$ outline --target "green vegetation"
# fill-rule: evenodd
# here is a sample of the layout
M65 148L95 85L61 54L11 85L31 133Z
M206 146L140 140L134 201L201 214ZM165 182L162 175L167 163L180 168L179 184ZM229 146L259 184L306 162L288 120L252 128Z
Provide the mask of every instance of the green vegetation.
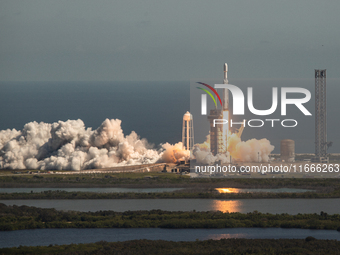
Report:
M312 255L317 254L340 254L340 242L333 240L317 240L311 237L305 239L281 239L277 240L269 239L230 239L212 240L188 242L182 242L141 240L137 240L121 242L107 242L103 241L87 244L55 245L32 247L21 246L17 248L6 248L0 249L0 254L62 254L67 255L76 254L80 255L85 254L96 254L100 255L107 254L132 254L136 255L143 254L196 254L200 255L207 254L224 254L229 255L252 254L304 254Z
M339 179L303 178L191 178L187 176L177 174L152 172L150 173L122 173L112 174L108 173L63 175L55 174L25 175L8 175L0 176L0 187L88 187L204 187L215 188L220 187L243 188L280 188L284 187L289 188L307 188L311 189L326 188L329 190L340 188L340 183Z
M300 214L296 215L280 214L264 214L256 211L244 214L240 213L224 213L219 211L201 212L171 212L158 210L144 211L131 211L123 212L105 211L91 212L59 211L55 209L46 209L24 206L7 206L0 203L0 230L4 231L11 230L45 228L232 228L247 227L298 228L335 230L340 229L340 214L329 215L323 212L319 214Z
M278 193L263 192L245 193L219 193L214 189L184 189L171 192L140 193L135 192L117 193L106 193L84 192L69 192L57 190L55 191L49 191L25 193L0 193L0 200L25 199L176 199L192 198L203 199L250 199L279 198L304 198L308 199L315 198L340 198L340 189L337 189L331 192L313 192L291 193L286 192Z
M167 173L120 173L118 174L99 174L91 176L89 175L28 175L24 176L20 175L6 176L0 177L0 187L55 187L59 188L68 187L124 187L129 188L152 187L156 188L167 187L181 187L186 189L173 192L153 193L104 193L82 192L48 191L37 193L22 193L0 194L0 199L126 199L177 198L199 198L222 199L267 198L340 198L340 179L296 179L292 178L280 179L258 179L242 178L238 179L216 178L198 179L180 175ZM232 193L220 194L214 188L302 188L315 190L315 192L293 193Z
M36 174L32 175L28 174L24 175L18 174L0 176L0 186L5 187L21 187L25 186L36 187L51 187L57 185L60 187L71 187L86 186L105 187L115 185L117 186L122 185L164 185L175 185L187 183L190 178L189 176L184 176L176 174L151 172L152 173L118 173L114 174L110 173L77 174L69 174L65 175L59 174Z
M156 188L167 187L181 187L186 189L173 192L153 193L103 193L81 192L49 191L38 193L22 193L0 194L0 199L148 199L157 198L161 199L172 198L199 198L222 199L277 198L340 198L340 179L305 179L299 178L266 179L238 178L233 179L225 178L191 178L187 176L183 176L176 174L151 172L153 173L129 173L80 175L76 174L72 175L18 175L0 176L0 187L55 187L59 188L68 187L126 187L131 188L152 187ZM231 188L302 188L316 190L315 192L295 193L234 193L220 194L213 189L218 187Z

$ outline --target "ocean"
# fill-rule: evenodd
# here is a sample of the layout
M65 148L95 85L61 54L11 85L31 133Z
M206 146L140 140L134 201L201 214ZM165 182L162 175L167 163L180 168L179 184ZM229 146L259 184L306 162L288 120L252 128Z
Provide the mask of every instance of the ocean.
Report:
M185 112L189 110L189 84L185 82L23 82L1 82L0 87L0 130L13 129L21 130L26 123L33 121L51 123L61 120L65 121L69 119L82 119L86 127L92 127L93 130L98 128L105 119L119 119L123 121L121 125L125 135L130 134L133 130L142 138L146 138L148 142L156 145L167 142L174 143L181 141L182 118Z
M190 82L186 81L180 82L165 82L0 82L0 130L13 129L21 130L26 123L33 121L51 123L61 120L65 121L69 119L82 119L86 127L90 127L95 131L105 119L119 119L123 121L121 125L125 135L134 130L141 138L145 138L156 147L160 144L168 142L172 144L181 141L183 115L186 111L190 111ZM296 153L314 153L314 85L313 79L307 80L267 80L247 81L237 80L234 84L254 87L254 97L264 94L271 100L269 92L261 92L270 86L282 87L287 86L305 87L312 92L312 98L306 106L313 116L304 118L301 114L296 116L299 121L299 126L293 129L281 128L255 128L245 129L242 135L242 140L267 138L275 147L273 153L280 153L280 139L292 139L296 141L295 145ZM340 124L339 115L339 105L338 96L340 92L339 80L329 80L327 84L328 116L328 139L334 143L329 152L340 153L340 139L338 135L338 129ZM195 142L203 142L207 134L198 132L203 124L209 126L208 121L204 123L195 122L194 117ZM254 104L261 110L263 100L254 99ZM263 109L270 107L270 102L263 105Z

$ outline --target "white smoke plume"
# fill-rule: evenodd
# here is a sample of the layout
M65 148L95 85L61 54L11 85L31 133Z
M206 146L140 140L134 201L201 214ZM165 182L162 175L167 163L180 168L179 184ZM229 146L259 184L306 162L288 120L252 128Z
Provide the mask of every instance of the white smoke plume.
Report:
M229 141L228 149L233 159L244 162L269 162L269 154L273 151L275 147L269 143L271 142L264 138L260 140L255 139L251 139L246 141L242 141L236 134L232 134L232 135L228 137Z
M193 154L195 158L197 163L207 165L211 165L215 163L216 162L220 162L223 164L230 163L230 155L228 151L226 154L217 154L215 157L210 151L210 149L203 148L198 144L197 143L194 147Z
M0 131L0 168L5 169L29 169L52 170L73 170L103 168L125 165L145 164L159 162L174 162L187 157L189 152L184 150L181 143L173 145L166 143L158 150L151 148L146 139L140 139L133 130L130 134L125 136L121 127L121 120L117 119L106 119L99 128L93 131L91 128L86 128L82 120L77 120L59 121L51 124L45 123L30 122L25 125L22 131L12 130L6 130Z
M260 140L255 139L251 139L246 141L241 141L241 138L234 134L228 134L228 150L226 154L217 154L215 157L210 151L210 135L208 135L205 142L201 144L196 144L193 153L196 159L197 163L201 164L210 165L216 162L220 161L224 164L226 163L230 163L230 160L234 161L245 162L268 162L270 153L274 150L274 146L270 144L270 141L264 138Z
M90 128L86 128L82 120L59 121L51 124L33 122L27 123L21 131L14 130L0 130L0 169L29 169L52 170L72 170L105 168L119 166L144 164L160 162L172 163L190 159L190 151L185 150L181 142L172 145L168 143L163 144L158 150L149 145L146 139L140 139L134 131L125 136L121 127L121 119L106 119L99 128L94 131ZM230 163L230 155L233 160L245 162L259 161L268 162L270 154L274 148L267 139L242 141L236 134L230 134L228 138L228 153L214 156L210 151L209 134L206 141L202 144L196 144L192 153L199 164L210 164L219 161L223 163Z
M197 163L207 165L211 165L219 161L224 164L226 163L230 163L230 155L228 151L226 154L218 154L215 156L211 153L210 148L210 135L206 135L206 140L204 143L200 144L195 144L194 147L193 151L193 155L195 158Z

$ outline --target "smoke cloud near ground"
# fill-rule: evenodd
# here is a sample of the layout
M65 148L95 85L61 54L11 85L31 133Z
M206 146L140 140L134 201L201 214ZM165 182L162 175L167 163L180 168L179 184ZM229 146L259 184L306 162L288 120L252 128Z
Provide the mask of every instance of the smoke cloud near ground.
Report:
M197 163L202 164L210 165L217 161L219 161L224 164L226 163L230 163L230 161L249 162L268 162L270 153L274 150L274 146L270 144L270 141L264 138L259 140L255 139L251 139L246 141L241 141L241 138L234 134L228 134L228 150L226 154L217 154L215 157L210 151L210 135L208 135L205 142L201 144L196 144L194 147L193 154L196 159Z
M52 170L73 170L103 168L126 165L146 164L160 162L176 162L180 160L189 158L190 152L183 149L182 143L178 143L174 145L167 144L161 145L159 149L153 149L146 139L140 139L138 135L133 131L128 135L124 135L121 125L121 120L117 119L107 119L102 123L98 129L94 130L90 128L86 128L82 120L76 120L60 121L50 124L33 122L27 123L21 131L13 130L4 130L0 131L0 169L29 169Z
M228 150L233 158L239 161L246 162L268 162L270 153L274 150L274 146L270 144L270 141L264 138L259 140L255 139L251 139L246 141L242 141L236 134L231 134L233 135L229 136Z
M121 127L121 119L107 119L95 130L86 127L81 119L76 120L60 121L51 124L42 122L28 122L20 132L14 129L0 131L0 169L29 169L52 170L73 170L107 168L111 167L129 165L147 164L159 162L172 163L190 159L190 150L185 150L181 142L172 145L168 143L162 144L156 149L148 143L146 139L141 139L133 130L129 135L125 135ZM214 156L210 151L209 134L205 143L194 145L193 155L197 162L203 164L212 164L217 161L224 163L229 163L230 159L245 162L268 162L270 154L274 148L267 139L242 141L236 134L228 134L228 153Z
M173 145L167 143L162 146L165 150L162 154L161 160L163 161L161 162L175 163L179 161L188 160L190 159L190 150L185 150L183 146L182 142L180 142Z

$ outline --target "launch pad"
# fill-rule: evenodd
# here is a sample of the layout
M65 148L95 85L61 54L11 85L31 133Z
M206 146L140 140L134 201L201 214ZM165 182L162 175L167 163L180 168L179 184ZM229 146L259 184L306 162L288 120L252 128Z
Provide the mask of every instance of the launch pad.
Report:
M210 114L208 115L208 119L210 123L210 150L213 155L221 154L226 152L225 148L223 148L223 145L224 141L227 142L227 138L225 136L223 139L223 129L224 125L215 125L215 120L218 119L222 119L223 117L223 113L222 109L212 109L214 110L210 110Z

